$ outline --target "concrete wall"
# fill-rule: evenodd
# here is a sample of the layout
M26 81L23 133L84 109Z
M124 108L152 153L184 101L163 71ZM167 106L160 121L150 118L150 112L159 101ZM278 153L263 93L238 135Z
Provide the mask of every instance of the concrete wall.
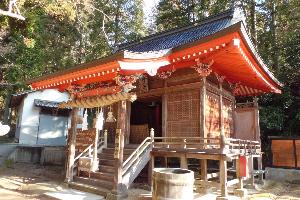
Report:
M15 151L16 148L18 144L0 144L0 165L4 164L3 163L13 151Z
M11 159L15 162L28 163L39 163L43 165L64 165L65 161L66 154L65 153L65 147L55 147L35 146L18 146L13 153L10 154L8 158Z
M34 103L34 99L38 99L51 101L55 101L60 102L68 100L68 94L66 93L60 93L59 91L52 89L46 89L48 90L39 91L31 93L26 96L23 101L23 105L21 105L19 115L20 124L19 135L19 143L22 144L26 144L33 145L37 143L37 138L39 126L40 108L35 106Z
M266 170L266 179L269 180L280 181L280 182L284 181L285 182L296 183L300 183L300 170L298 169L290 169L276 168L272 168L268 167L264 170Z

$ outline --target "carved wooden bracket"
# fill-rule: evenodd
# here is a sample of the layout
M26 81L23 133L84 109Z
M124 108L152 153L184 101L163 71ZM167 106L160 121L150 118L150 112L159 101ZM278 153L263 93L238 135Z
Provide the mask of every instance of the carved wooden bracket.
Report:
M165 71L158 73L157 74L158 77L162 79L166 79L170 77L176 70L174 69L166 71Z
M234 95L238 94L238 92L239 94L241 89L240 86L240 82L236 83L230 83L229 81L230 88L231 88Z
M201 62L200 59L195 59L196 63L196 66L191 67L194 68L201 77L207 77L212 71L211 67L214 62L214 60L211 60L208 64L204 63Z
M133 89L134 89L137 87L133 85L139 78L141 78L142 75L138 74L137 75L133 75L127 76L117 75L119 76L115 77L116 84L122 87L123 92L127 92L127 93Z
M227 76L224 76L220 75L215 72L214 73L215 75L218 81L218 82L222 84L224 81L226 77Z

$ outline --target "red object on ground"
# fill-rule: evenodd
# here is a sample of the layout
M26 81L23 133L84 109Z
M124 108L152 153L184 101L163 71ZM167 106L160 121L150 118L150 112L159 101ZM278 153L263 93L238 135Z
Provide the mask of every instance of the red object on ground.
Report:
M240 156L239 159L239 176L242 177L246 177L247 175L247 160L246 156Z

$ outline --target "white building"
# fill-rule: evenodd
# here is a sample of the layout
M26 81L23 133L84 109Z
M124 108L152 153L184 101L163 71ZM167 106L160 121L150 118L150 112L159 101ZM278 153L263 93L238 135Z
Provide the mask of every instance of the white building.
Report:
M19 142L19 144L30 145L60 146L66 145L66 139L68 127L69 119L70 109L64 109L62 110L57 108L59 102L66 101L68 100L69 96L67 93L62 93L57 90L53 89L48 89L41 91L29 91L17 94L12 95L11 101L10 105L17 108L18 118L16 124L16 130L15 137Z

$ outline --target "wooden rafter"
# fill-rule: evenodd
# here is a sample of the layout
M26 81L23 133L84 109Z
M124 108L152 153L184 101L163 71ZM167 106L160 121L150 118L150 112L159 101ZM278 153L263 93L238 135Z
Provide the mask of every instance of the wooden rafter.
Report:
M10 0L9 3L8 7L8 11L2 10L0 8L0 15L3 15L15 18L21 20L25 20L25 17L22 16L19 9L17 5L17 0Z

